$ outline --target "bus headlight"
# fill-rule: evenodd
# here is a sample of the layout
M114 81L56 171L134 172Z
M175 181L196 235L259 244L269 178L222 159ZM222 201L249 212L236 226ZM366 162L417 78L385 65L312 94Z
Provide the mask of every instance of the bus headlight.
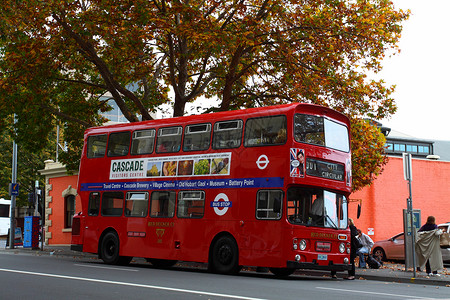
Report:
M346 248L345 243L340 243L339 247L339 251L340 253L344 253Z
M302 249L302 251L306 249L307 244L306 240L302 239L299 243L299 247L301 251Z
M293 250L297 250L298 248L297 240L295 237L293 240Z

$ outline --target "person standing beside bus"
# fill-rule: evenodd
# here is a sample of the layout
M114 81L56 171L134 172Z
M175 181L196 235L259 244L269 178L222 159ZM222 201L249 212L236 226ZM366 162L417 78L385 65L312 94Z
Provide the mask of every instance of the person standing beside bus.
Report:
M358 232L353 220L354 219L348 218L350 233L350 242L351 240L350 247L350 259L351 269L348 270L348 276L343 279L350 280L354 280L355 278L355 263L356 253L359 247L357 245L361 244L357 238ZM331 277L333 278L337 278L336 273L336 271L331 271Z
M348 275L349 276L344 279L350 280L354 280L355 278L355 263L356 253L359 247L357 245L361 244L360 243L357 238L358 233L355 225L353 219L349 218L350 238L351 238L350 257L351 269L348 270Z

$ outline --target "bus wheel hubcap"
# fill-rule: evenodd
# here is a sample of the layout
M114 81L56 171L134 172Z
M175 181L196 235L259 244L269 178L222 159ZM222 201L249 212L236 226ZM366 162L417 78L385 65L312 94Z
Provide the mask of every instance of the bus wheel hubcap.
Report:
M231 248L227 245L223 245L219 250L219 259L221 263L225 265L230 263L230 262L232 258L232 253Z

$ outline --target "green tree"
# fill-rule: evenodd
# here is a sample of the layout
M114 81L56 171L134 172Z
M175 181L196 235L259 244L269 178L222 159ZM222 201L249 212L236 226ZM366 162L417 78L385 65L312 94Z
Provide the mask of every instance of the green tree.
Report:
M104 120L99 113L110 110L104 95L114 100L129 122L152 118L149 113L169 101L169 90L173 90L173 116L184 115L186 104L200 97L207 99L220 99L220 105L209 110L226 110L291 102L306 102L324 105L345 113L358 125L364 116L377 120L394 114L396 107L391 95L394 89L383 82L369 79L365 74L369 72L378 72L381 68L380 63L386 53L396 50L402 27L401 22L407 19L408 13L394 8L389 0L302 0L294 1L272 0L232 1L202 0L180 1L116 0L28 1L4 0L0 12L2 54L0 62L0 118L15 112L18 116L17 140L30 149L43 146L27 139L31 131L34 136L45 136L58 119L64 124L65 134L70 149L60 159L75 170L82 145L82 132L87 127L101 124ZM364 167L367 174L377 174L384 163L377 152L364 152L364 156L372 162ZM373 144L367 151L379 151L378 139L361 132L353 136L354 145ZM355 171L354 182L365 179ZM354 159L355 168L360 160Z
M40 188L44 187L44 177L39 174L37 170L44 169L44 161L55 156L54 151L56 145L54 141L55 133L52 136L52 142L48 144L47 148L41 149L40 151L29 151L18 144L17 163L17 183L19 183L19 195L16 199L16 206L19 207L28 206L28 192L34 192L35 182L38 179ZM0 153L0 198L10 199L9 192L9 184L12 178L12 155L13 141L9 132L8 129L12 129L10 125L9 127L0 132L0 146L2 150Z

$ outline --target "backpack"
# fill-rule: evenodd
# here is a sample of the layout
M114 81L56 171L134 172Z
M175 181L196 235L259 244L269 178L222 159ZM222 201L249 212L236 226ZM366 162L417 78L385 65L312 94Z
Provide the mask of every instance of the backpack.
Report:
M369 268L373 269L377 269L381 267L381 263L376 260L372 255L368 255L366 259L366 263L368 264Z

